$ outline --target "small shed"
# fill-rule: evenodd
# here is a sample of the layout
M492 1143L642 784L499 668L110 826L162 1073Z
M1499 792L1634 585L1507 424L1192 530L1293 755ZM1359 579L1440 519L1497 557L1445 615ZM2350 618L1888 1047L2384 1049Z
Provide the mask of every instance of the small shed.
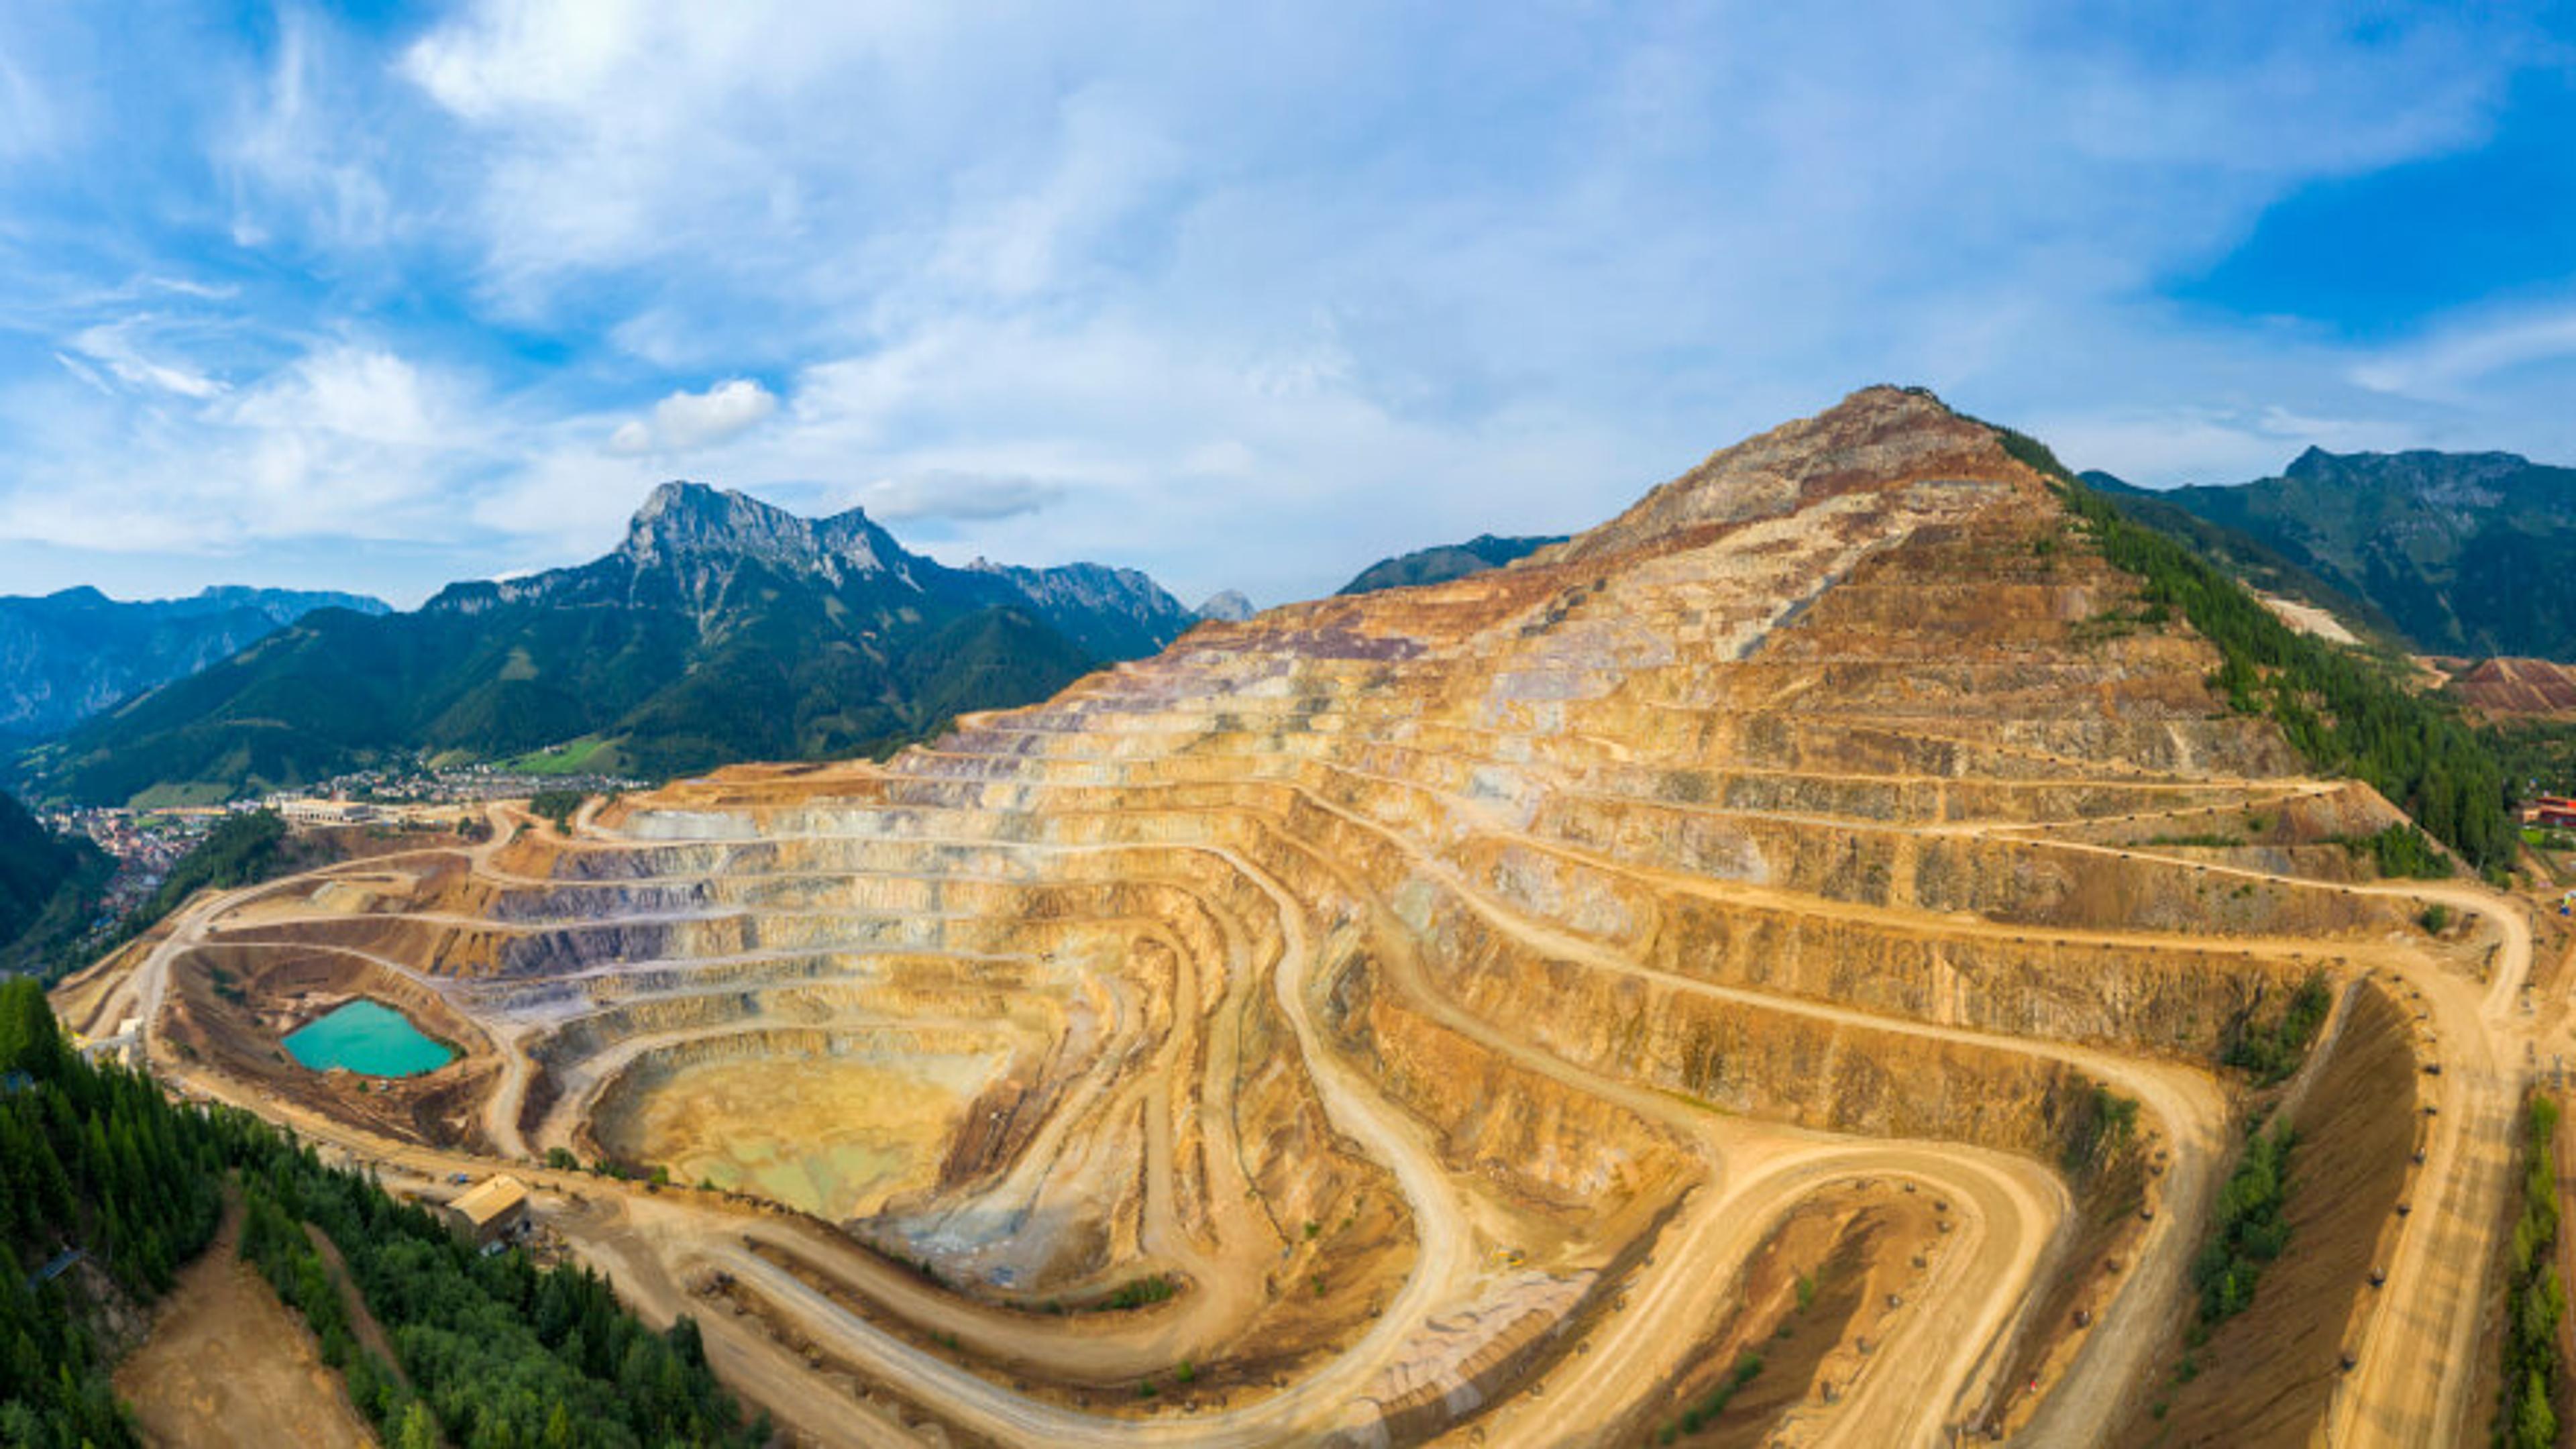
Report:
M529 1194L525 1185L509 1175L495 1175L464 1190L446 1206L453 1225L480 1246L498 1241L525 1223L529 1213Z

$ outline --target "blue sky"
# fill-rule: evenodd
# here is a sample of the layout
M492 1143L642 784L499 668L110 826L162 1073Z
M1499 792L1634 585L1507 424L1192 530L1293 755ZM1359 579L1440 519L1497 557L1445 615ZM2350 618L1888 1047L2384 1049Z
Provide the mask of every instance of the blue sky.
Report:
M2258 477L2305 448L2498 447L2576 461L2576 20L2565 7L1911 5L1156 5L477 3L433 7L101 4L0 6L0 593L92 583L129 597L235 581L368 589L408 605L444 581L578 561L606 550L653 481L694 476L810 511L861 504L940 557L1136 564L1190 600L1232 585L1267 603L1327 590L1382 553L1463 536L1580 528L1718 446L1876 380L1912 382L2051 439L2070 460L2155 483Z

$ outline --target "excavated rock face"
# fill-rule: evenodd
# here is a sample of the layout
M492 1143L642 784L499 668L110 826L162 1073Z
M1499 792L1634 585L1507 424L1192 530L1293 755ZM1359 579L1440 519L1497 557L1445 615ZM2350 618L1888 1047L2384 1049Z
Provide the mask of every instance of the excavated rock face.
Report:
M1927 391L1874 386L1818 417L1794 422L1714 454L1694 470L1654 490L1620 516L1569 541L1554 558L1595 558L1642 546L1682 544L1698 538L1697 528L1788 514L1849 493L1883 493L1928 480L1994 478L2005 461L1991 429L1952 413Z
M2576 717L2576 667L2543 659L2492 658L2483 660L2437 659L2431 662L2449 676L2450 689L2470 708L2490 720L2511 721L2531 719L2562 720Z
M2089 553L2044 481L1926 393L1879 388L1715 455L1613 520L1523 562L1442 585L1329 599L1203 625L1157 658L1094 675L1041 707L979 718L885 766L739 768L618 804L578 841L532 834L408 907L412 923L267 923L262 938L318 940L362 925L531 1066L494 1089L489 1131L506 1150L603 1149L788 1198L987 1296L1036 1302L1168 1271L1212 1305L1195 1351L1212 1364L1279 1334L1339 1335L1375 1357L1334 1410L1350 1433L1425 1432L1473 1410L1658 1252L1719 1270L1710 1216L1767 1180L1745 1163L1917 1143L1976 1172L2045 1176L2081 1156L2102 1088L2133 1095L2213 1054L2231 1023L2399 916L2365 900L2236 881L2126 847L2178 812L2310 809L2348 829L2386 808L2301 779L2277 733L2212 701L2213 650L2177 624L2138 620L2130 581ZM720 1079L705 1101L777 1100L777 1119L736 1123L651 1106ZM864 1122L879 1109L903 1114L874 1140L854 1128L802 1163L787 1123ZM2151 1101L2145 1130L2167 1141L2208 1124L2167 1119L2182 1092ZM2101 1172L2090 1163L2067 1180L2088 1210ZM1696 1327L1635 1351L1683 1355Z

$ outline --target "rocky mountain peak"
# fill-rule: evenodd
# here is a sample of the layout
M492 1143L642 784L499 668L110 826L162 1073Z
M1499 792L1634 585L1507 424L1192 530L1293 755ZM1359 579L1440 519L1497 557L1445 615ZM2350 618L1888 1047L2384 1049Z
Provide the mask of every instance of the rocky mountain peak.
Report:
M1888 490L1921 480L2006 478L2016 471L1992 428L1953 411L1928 389L1877 384L1857 391L1819 415L1791 422L1713 454L1695 469L1655 489L1617 518L1569 541L1549 557L1568 559L1595 556L1659 542L1688 529L1784 515L1829 497L1856 492Z
M1256 611L1247 597L1237 590L1227 589L1213 594L1200 604L1194 612L1199 618L1227 622L1242 622L1251 618Z
M619 554L642 569L726 558L751 558L798 573L822 575L837 580L855 574L881 572L908 574L902 549L858 508L821 519L807 519L743 493L689 481L669 481L656 487L633 517Z

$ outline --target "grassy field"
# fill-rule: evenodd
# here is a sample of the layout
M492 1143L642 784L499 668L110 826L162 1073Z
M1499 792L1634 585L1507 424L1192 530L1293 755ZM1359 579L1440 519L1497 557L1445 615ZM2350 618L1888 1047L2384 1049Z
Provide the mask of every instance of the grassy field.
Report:
M501 768L511 772L538 775L565 775L615 769L619 763L619 755L610 741L597 737L586 737L530 753L502 762Z
M126 802L129 808L140 810L153 810L171 808L198 808L224 804L232 795L231 788L218 783L158 784Z

